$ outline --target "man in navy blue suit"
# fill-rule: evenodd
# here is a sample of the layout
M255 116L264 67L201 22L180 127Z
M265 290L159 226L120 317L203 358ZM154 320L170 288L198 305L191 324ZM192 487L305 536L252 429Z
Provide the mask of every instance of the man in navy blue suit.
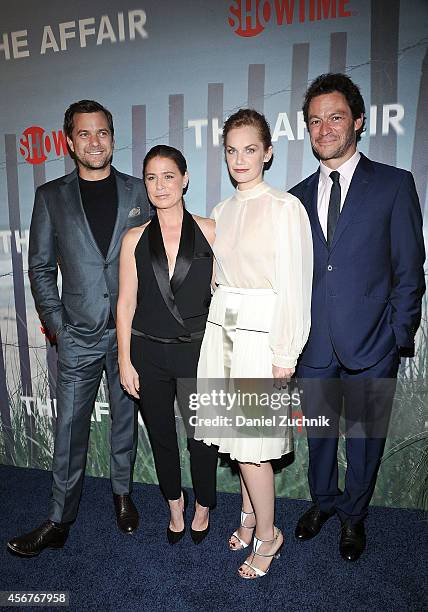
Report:
M309 466L309 484L314 505L299 519L295 533L297 540L308 540L317 535L325 522L336 513L342 524L339 549L344 560L356 561L364 551L366 542L364 522L375 485L394 395L400 352L411 353L421 314L421 301L425 288L423 265L425 258L421 212L413 178L410 172L372 161L356 150L365 124L365 107L359 88L344 74L324 74L314 80L305 95L303 111L314 154L321 161L318 171L290 190L304 203L311 222L314 246L314 271L312 301L312 327L308 341L299 361L297 373L303 384L303 410L308 418L324 414L331 420L327 432L308 428ZM347 463L344 491L339 490L337 454L340 412L344 406L345 416L346 451Z

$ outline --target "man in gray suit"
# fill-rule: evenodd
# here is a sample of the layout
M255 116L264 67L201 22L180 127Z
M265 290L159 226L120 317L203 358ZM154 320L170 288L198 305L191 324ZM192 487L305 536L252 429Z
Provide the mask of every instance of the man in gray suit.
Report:
M137 412L135 403L121 389L118 369L115 321L118 290L118 268L121 239L125 231L146 221L149 209L142 180L118 172L111 165L114 143L114 127L111 113L96 101L82 100L71 105L65 113L64 128L69 148L78 167L71 173L37 188L30 230L29 275L37 310L51 338L55 336L58 348L57 416L53 468L53 481L48 520L32 532L8 541L8 548L18 555L28 557L37 555L45 548L61 548L67 539L70 525L76 518L82 489L87 453L91 414L103 371L106 370L109 389L111 414L111 458L110 467L113 498L118 526L125 533L132 533L138 526L138 513L131 498L132 476L137 444ZM60 298L57 282L58 265L62 276L62 294Z

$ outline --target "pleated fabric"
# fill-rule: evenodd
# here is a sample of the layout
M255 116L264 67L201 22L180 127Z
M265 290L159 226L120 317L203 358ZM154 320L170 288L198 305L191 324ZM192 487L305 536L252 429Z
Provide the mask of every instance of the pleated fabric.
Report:
M266 381L272 380L272 350L270 346L269 337L277 296L273 290L265 289L253 289L219 286L215 292L212 300L198 366L198 393L205 393L222 389L232 393L235 389L235 381L239 381L239 390L254 393L266 391ZM242 462L257 463L277 458L293 450L292 430L282 428L276 437L266 437L264 427L245 428L245 432L240 436L238 431L232 427L222 428L223 435L210 436L211 431L218 433L218 428L201 426L196 428L195 437L202 440L209 445L213 444L219 447L219 452L230 454L231 458ZM273 414L269 407L264 408L254 407L250 410L235 408L226 416L233 418L240 416L255 418L263 416L270 418ZM212 406L203 406L198 411L201 418L212 418L217 414L226 414L223 408L219 410Z

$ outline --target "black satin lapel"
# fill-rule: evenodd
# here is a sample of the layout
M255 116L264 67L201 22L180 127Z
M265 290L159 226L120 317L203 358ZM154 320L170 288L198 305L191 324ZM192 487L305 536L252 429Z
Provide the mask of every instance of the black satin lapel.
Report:
M148 227L148 240L152 267L162 296L167 307L179 324L185 328L183 320L178 310L174 300L174 296L172 292L169 278L168 263L157 214L155 214L152 219Z
M183 208L183 217L180 240L174 271L170 284L172 292L175 295L186 277L191 266L194 254L195 234L194 223L192 215Z

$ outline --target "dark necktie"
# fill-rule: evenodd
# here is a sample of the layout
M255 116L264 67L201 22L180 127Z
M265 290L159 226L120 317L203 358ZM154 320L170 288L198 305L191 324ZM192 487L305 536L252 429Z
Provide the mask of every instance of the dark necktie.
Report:
M340 175L338 171L332 171L329 176L333 183L331 190L329 202L327 222L327 243L329 247L331 246L338 219L339 219L341 198Z

